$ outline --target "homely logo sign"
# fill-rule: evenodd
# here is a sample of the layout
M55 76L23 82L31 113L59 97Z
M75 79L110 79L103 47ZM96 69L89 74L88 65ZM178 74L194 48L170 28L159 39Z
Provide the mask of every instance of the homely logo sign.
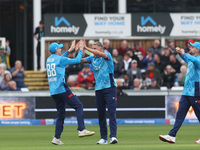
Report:
M156 22L149 16L145 18L144 16L141 16L141 25L137 25L137 32L160 32L158 33L163 34L165 32L166 26L163 26L159 24L158 26L157 23L158 22ZM146 25L149 21L152 25L148 26L150 25Z
M164 35L169 35L173 24L170 18L169 14L132 14L132 36L142 36L146 35L147 36Z
M83 36L84 33L87 25L83 16L84 15L78 14L58 14L52 15L48 14L44 16L45 30L45 36Z
M55 22L54 27L52 24L51 27L51 33L74 33L74 35L77 35L78 31L79 31L80 27L77 27L73 25L71 26L70 22L67 21L65 17L61 17L59 20L58 17L55 17ZM63 25L59 26L61 23L64 23L64 27Z

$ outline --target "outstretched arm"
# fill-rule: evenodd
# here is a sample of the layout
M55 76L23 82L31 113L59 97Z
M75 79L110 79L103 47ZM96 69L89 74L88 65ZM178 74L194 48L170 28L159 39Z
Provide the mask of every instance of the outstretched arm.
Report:
M178 46L176 49L179 54L181 54L180 57L181 55L181 59L182 57L187 64L189 60L190 61L193 63L194 63L195 66L199 68L200 66L200 60L195 57L185 53L184 49L180 49Z
M85 45L85 49L89 51L98 57L102 57L107 59L108 57L106 54L97 50L89 48L86 46Z
M85 49L92 53L98 57L102 57L108 59L108 56L104 53L94 49L92 49L86 46L85 41L83 38L83 42Z
M81 58L80 64L81 63L87 63L89 62L85 59L87 58Z
M76 64L80 63L82 56L83 50L82 52L83 48L83 41L80 41L80 46L79 47L80 49L78 54L76 58L75 59L71 59L64 57L61 58L60 63L62 66L71 65L72 64Z
M72 59L66 57L62 57L60 61L60 65L63 66L69 65L76 64L80 63L82 56L82 50L79 50L79 53L76 58Z
M176 47L176 52L179 53L180 57L187 63L188 63L188 59L184 57L185 53L185 50L180 48L181 47Z
M67 51L63 54L61 56L67 57L71 51L72 52L74 50L76 43L75 39L73 42L72 40L72 43L68 51Z

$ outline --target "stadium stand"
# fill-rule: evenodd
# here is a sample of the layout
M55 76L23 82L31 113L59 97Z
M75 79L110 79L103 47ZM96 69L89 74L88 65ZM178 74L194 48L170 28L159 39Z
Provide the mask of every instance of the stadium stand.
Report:
M27 77L24 79L25 83L27 86L29 90L48 90L49 88L48 81L47 77L46 72L40 71L35 71L29 70L25 72L27 73Z

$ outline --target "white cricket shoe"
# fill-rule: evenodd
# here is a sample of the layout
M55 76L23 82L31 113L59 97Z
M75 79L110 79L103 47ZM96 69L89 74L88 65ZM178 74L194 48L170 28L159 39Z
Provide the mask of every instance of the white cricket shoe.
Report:
M98 144L109 144L106 142L108 141L104 139L100 139L97 143Z
M169 135L159 135L159 139L165 142L171 143L175 143L176 137L173 137Z
M95 132L94 131L90 131L86 129L85 129L81 131L78 131L78 136L80 137L91 136L95 134Z
M200 144L200 139L194 142L197 144Z
M118 141L116 137L112 137L110 140L110 144L114 144L118 143Z
M57 137L53 137L52 144L59 145L63 145L64 144L61 140L56 138Z

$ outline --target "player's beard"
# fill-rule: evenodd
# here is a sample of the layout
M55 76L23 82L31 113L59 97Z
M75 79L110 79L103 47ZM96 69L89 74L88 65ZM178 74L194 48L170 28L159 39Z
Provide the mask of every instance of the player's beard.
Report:
M190 49L189 54L193 56L195 53L193 53Z

